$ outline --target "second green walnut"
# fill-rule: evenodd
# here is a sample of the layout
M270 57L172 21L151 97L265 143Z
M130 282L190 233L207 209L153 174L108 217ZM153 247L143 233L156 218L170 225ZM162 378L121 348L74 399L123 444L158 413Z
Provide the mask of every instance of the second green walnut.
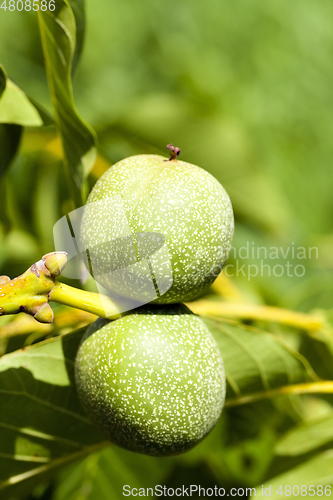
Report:
M194 315L184 305L147 306L114 321L99 319L89 327L81 342L75 361L76 384L81 403L92 422L111 442L132 451L155 456L167 456L187 451L203 439L211 430L220 416L225 400L225 376L222 357L216 342L208 328L200 317Z

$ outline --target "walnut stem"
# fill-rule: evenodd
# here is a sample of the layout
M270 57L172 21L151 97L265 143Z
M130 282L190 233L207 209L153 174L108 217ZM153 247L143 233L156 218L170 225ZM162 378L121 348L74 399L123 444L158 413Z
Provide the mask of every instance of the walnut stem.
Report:
M99 294L85 291L60 283L55 279L60 275L66 264L68 255L64 252L53 252L43 256L41 260L34 264L24 273L18 277L11 280L6 276L0 276L0 315L15 314L22 312L32 315L36 320L42 323L52 323L54 318L52 309L48 302L52 300L61 304L70 306L96 314L103 317L115 318L121 315L115 304L107 296L103 297L103 305L101 296Z
M171 161L177 159L177 156L179 156L181 149L177 147L173 146L173 144L169 144L165 147L170 150L170 156L169 161Z

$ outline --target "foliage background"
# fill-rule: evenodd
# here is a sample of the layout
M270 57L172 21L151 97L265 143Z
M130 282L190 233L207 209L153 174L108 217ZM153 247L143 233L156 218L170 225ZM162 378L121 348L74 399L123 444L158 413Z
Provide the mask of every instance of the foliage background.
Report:
M240 0L236 2L185 0L180 1L88 0L86 4L87 27L83 53L74 78L75 101L80 114L97 132L99 156L88 180L91 187L108 165L136 153L165 153L165 144L172 142L181 148L183 160L198 164L216 176L230 194L236 217L235 249L248 244L255 247L318 247L318 259L293 259L292 264L306 266L305 276L258 276L249 280L247 276L234 276L231 280L232 293L241 303L271 305L307 312L320 309L328 322L333 298L333 188L332 157L333 51L332 2L307 0L268 2ZM158 460L140 457L112 449L93 455L40 486L35 492L22 491L19 498L88 499L121 497L122 484L194 484L250 487L266 482L291 468L290 484L301 484L302 479L321 481L322 464L312 465L310 478L297 472L297 466L313 459L313 455L284 451L294 456L282 460L278 450L286 432L303 421L331 416L331 397L292 396L227 409L216 430L197 448L183 457ZM44 128L25 128L19 153L1 181L0 196L0 273L15 277L53 248L53 225L70 207L68 189L61 159L61 145L51 125ZM0 60L12 80L51 114L52 110L36 17L32 12L0 12ZM318 375L332 380L331 336L322 341L306 335L303 331L257 321L254 326L262 326L305 355ZM316 452L330 449L333 439L330 419L325 428L326 439L315 446ZM287 264L280 251L280 259L265 260L265 264ZM250 255L242 264L259 264ZM21 347L24 336L8 350Z

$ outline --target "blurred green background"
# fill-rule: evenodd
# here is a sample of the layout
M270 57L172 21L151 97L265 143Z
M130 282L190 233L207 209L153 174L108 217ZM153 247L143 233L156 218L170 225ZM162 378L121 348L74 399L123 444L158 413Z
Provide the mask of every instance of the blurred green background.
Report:
M174 1L87 1L86 5L87 27L84 51L74 82L76 104L81 114L97 131L100 151L107 162L96 169L91 184L107 165L131 154L155 152L165 154L165 144L172 142L182 148L182 159L198 164L216 176L230 193L236 216L235 248L239 248L248 241L256 246L279 246L285 251L289 246L318 247L319 258L293 262L307 266L304 277L268 277L268 273L250 280L242 275L235 278L254 300L306 310L316 307L332 307L333 235L333 181L332 158L333 53L332 2L307 0L268 2ZM55 179L63 176L59 160L52 150L52 130L26 130L22 148L8 176L8 199L6 205L2 199L2 241L0 257L0 272L17 273L43 252L52 250L52 226L65 211L63 189L56 188ZM32 97L51 110L36 17L30 12L8 12L0 12L0 58L10 77Z
M318 247L318 258L284 258L280 250L277 259L265 259L264 264L305 265L304 276L268 276L266 272L251 279L241 274L231 279L249 302L275 305L308 312L314 309L331 309L333 301L333 140L333 28L333 3L329 0L280 0L276 2L251 1L145 0L88 0L86 4L87 28L83 53L74 80L74 94L78 110L97 132L100 156L89 178L91 186L109 165L129 155L141 153L167 154L165 147L170 141L182 149L181 158L205 168L219 179L230 195L234 207L236 224L234 247L279 247L285 252L292 247ZM38 129L26 128L20 150L7 175L0 182L0 273L15 277L53 248L53 224L68 211L69 203L59 144L53 127ZM265 402L229 410L215 434L176 465L169 459L159 461L116 452L130 470L142 470L143 484L160 480L164 466L169 470L168 482L172 485L196 478L197 483L250 486L278 473L284 467L278 462L270 473L268 466L272 445L278 436L300 417L300 406L287 401L277 403ZM0 60L15 83L52 113L36 17L33 13L0 11ZM213 450L218 433L226 444L225 456L219 447L210 463L200 459L203 448ZM306 415L318 415L323 408L310 398L304 411ZM55 499L86 498L83 494L75 497L70 485L66 491L57 490ZM52 498L53 485L41 488L42 498ZM259 260L250 256L240 264L259 264ZM83 467L97 467L95 458ZM117 478L117 473L113 472L115 490Z

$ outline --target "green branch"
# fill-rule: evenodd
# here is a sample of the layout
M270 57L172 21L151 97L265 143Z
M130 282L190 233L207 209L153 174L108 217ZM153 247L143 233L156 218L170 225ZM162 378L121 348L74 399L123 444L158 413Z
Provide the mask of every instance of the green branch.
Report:
M316 394L333 394L333 381L329 381L323 380L324 381L296 384L290 385L255 393L244 395L238 397L227 399L225 406L228 407L252 403L264 399L287 395Z
M55 279L61 274L67 262L67 254L63 252L52 252L44 256L40 261L33 265L22 275L11 280L6 276L0 276L0 315L15 314L23 311L33 316L38 321L42 323L53 323L53 312L48 302L52 301L88 312L101 317L114 319L122 315L115 303L107 296L78 289L59 282ZM315 332L324 327L324 319L318 316L267 306L206 300L202 299L187 304L195 314L206 316L256 320L276 322L303 329L311 333Z
M62 283L56 281L53 287L49 293L49 300L80 309L84 311L89 312L101 317L114 319L122 315L116 305L106 296L95 293L77 289Z
M325 326L325 322L322 317L271 306L260 305L217 301L202 299L188 305L194 313L205 316L236 319L239 320L248 320L259 321L276 322L311 332L319 330Z
M31 315L38 321L42 323L52 323L54 318L52 310L48 302L53 301L76 308L104 317L115 318L121 315L117 307L108 297L74 288L56 281L56 279L61 273L67 262L67 254L64 252L53 252L43 256L41 260L31 266L25 273L18 277L11 280L8 276L0 276L0 315L13 314L24 312Z

